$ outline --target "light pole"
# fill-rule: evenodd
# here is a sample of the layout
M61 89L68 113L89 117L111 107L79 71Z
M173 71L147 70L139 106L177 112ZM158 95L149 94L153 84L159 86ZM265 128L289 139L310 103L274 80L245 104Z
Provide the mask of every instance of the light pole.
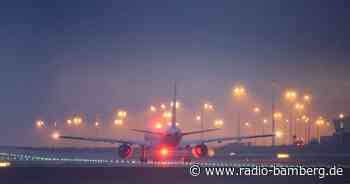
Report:
M222 128L224 124L224 121L220 119L218 119L214 121L214 126L217 128Z
M161 104L160 107L161 110L166 110L166 105L165 104Z
M268 120L267 119L263 119L262 128L262 135L266 134L265 133L265 125L267 124Z
M119 119L115 119L114 124L117 126L122 126L124 124L123 120Z
M201 124L201 130L204 130L204 121L205 111L208 111L213 110L213 105L209 104L210 103L205 103L201 108L201 114L199 120L200 118ZM203 137L203 133L200 134L201 140Z
M308 135L309 133L309 127L310 127L309 123L310 119L309 117L304 116L303 115L302 120L304 120L305 124L304 135L305 144L306 143L309 141Z
M96 130L96 136L98 136L98 130L100 126L100 123L98 114L96 114L96 117L94 125Z
M320 118L316 121L316 129L317 127L316 131L318 132L316 132L318 141L320 144L320 127L324 125L325 122L322 117L318 117Z
M83 120L81 115L79 114L75 114L73 117L73 125L75 126L73 130L73 131L77 132L77 135L81 135L82 124ZM67 121L68 125L70 124L68 123L72 121L68 121Z
M301 113L304 109L304 105L300 103L296 103L295 106L296 111L297 109L297 113ZM298 137L298 133L297 135L298 131L298 125L297 121L295 121L294 130L294 137L296 138Z
M262 110L258 107L254 107L256 108L253 108L253 111L256 116L256 121L254 121L255 127L253 127L253 130L255 136L256 134L258 126L259 116L259 115L261 111ZM257 144L256 139L254 139L254 145L255 145Z
M283 132L279 130L278 129L275 133L276 138L280 140L282 140L283 136ZM281 144L279 140L279 143L276 144Z
M126 119L127 116L127 112L123 110L119 110L121 111L118 111L117 116L121 119Z
M238 102L242 97L246 95L246 89L241 85L236 86L233 90L233 95L237 98ZM236 108L238 109L237 115L238 119L237 126L237 136L239 137L241 136L241 132L240 115L240 107Z
M201 109L201 116L200 114L201 118L200 117L201 124L201 130L204 130L204 111L202 107ZM201 139L203 139L203 133L201 133L200 136Z
M306 103L310 103L312 99L312 96L308 94L305 94L303 98Z
M275 93L276 83L273 79L272 81L271 86L271 116L272 128L271 126L272 130L272 133L275 134L275 120L274 116L275 112ZM275 146L276 138L276 136L273 136L271 139L272 146Z
M309 144L311 137L311 133L312 123L308 123L307 134L307 141ZM309 121L311 121L310 119Z
M251 127L254 126L249 122L245 122L241 128L242 128L242 131L243 135L241 136L249 136L249 133L247 133L251 131ZM252 144L253 143L249 141L248 144Z
M153 116L154 118L155 113L156 115L158 110L156 106L151 104L152 105L149 105L148 109L146 113L146 114L148 121L150 121L151 123Z
M37 120L36 123L36 127L38 128L42 128L46 125L45 124L43 120Z
M282 119L283 115L281 112L276 112L273 114L273 118L274 122L276 122ZM272 133L276 135L275 136L273 136L277 138L276 131L275 131ZM275 140L276 142L276 139L272 139L274 140L273 143L276 143ZM275 127L273 127L273 130L275 130ZM275 144L272 145L274 146Z
M117 117L114 121L114 124L117 126L121 126L125 123L127 116L127 112L123 110L119 110L117 113Z
M154 106L152 104L149 108L149 111L152 112L156 112L157 110L158 109Z
M307 118L303 120L306 122L305 129L305 143L309 142L310 138L310 134L311 128L310 118L309 117L305 117ZM303 99L305 104L307 105L308 109L308 112L311 113L309 110L310 108L311 110L311 103L312 99L313 99L311 94L304 94L304 95Z
M293 119L294 121L293 114L293 102L296 100L297 96L297 92L294 90L287 90L285 94L285 98L291 105L291 107L289 109L289 131L288 140L289 144L292 144L293 136Z
M267 119L263 119L262 126L262 135L266 134L265 133L265 126L268 122L268 120ZM262 141L263 145L265 145L265 139L262 139L263 143Z

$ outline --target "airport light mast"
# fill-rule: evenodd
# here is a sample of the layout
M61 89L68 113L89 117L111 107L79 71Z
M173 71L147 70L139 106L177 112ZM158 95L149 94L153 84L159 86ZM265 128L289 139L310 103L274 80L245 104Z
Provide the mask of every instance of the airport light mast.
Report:
M246 89L241 85L236 86L233 90L233 95L237 98L238 102L242 97L246 95ZM241 135L241 128L240 115L241 111L240 113L240 109L238 106L238 110L237 115L238 115L237 119L238 117L237 128L237 136L240 137Z
M200 118L196 118L199 119L201 122L201 130L204 130L204 115L206 111L210 111L214 109L213 107L214 106L208 103L205 103L201 108L201 113ZM201 132L200 137L203 138L203 133L202 134Z
M271 100L271 116L272 120L271 118L272 126L272 133L275 134L275 116L274 118L275 114L275 90L276 82L273 80L271 84L272 84L271 88L272 86L271 93L272 91ZM274 135L272 138L272 146L275 146L276 138Z
M295 106L295 111L296 109L297 113L300 113L297 115L301 115L300 114L305 108L304 104L300 103L296 103ZM298 136L298 125L297 121L295 121L294 132L294 137L297 138Z
M289 127L288 140L289 144L292 144L293 142L293 121L294 123L293 114L293 109L291 108L289 108L289 123L288 121ZM291 107L294 101L295 101L297 97L297 93L296 91L291 89L291 90L286 91L285 95L285 99L291 104Z
M253 108L253 112L256 116L257 117L256 121L254 121L255 126L253 128L254 135L258 134L257 133L258 123L259 119L259 115L261 111L261 109L257 106ZM254 140L254 144L257 144L257 140Z

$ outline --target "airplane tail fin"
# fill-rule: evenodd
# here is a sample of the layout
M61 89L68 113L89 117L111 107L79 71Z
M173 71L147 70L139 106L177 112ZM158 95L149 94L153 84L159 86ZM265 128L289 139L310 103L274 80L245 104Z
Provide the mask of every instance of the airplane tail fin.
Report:
M172 128L176 127L176 106L177 98L176 94L177 96L176 92L177 93L176 83L175 81L174 88L174 94L172 104L173 104L172 107L172 116L171 123L171 127L174 127Z

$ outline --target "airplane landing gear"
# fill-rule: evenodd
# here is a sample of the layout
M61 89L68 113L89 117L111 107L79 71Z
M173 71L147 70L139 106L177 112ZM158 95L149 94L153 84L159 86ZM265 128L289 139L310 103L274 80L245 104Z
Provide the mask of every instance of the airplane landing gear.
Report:
M191 149L190 146L186 146L184 150L184 154L183 159L184 163L190 163L191 161L190 153Z
M144 146L142 146L141 149L140 161L143 163L146 163L147 161L147 159L146 150Z
M186 156L188 155L184 156L183 160L185 164L186 163L190 163L191 161L191 160L190 156Z

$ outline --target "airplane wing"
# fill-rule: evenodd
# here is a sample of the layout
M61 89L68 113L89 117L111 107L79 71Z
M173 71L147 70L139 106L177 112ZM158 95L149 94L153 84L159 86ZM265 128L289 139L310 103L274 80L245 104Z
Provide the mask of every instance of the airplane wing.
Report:
M194 140L189 140L187 141L185 140L180 144L184 146L191 145L196 145L206 143L214 142L221 143L225 141L237 141L247 139L260 138L276 136L272 134L268 134L266 135L259 135L251 136L233 137L226 137L210 138Z
M199 130L198 131L186 132L182 133L182 137L183 136L189 135L202 133L216 131L221 129L216 128L218 129L213 129Z
M59 136L59 139L65 139L76 140L85 141L96 142L100 142L114 144L122 144L139 145L146 145L146 143L145 141L131 140L116 139L100 138L94 138L82 137L64 136Z

